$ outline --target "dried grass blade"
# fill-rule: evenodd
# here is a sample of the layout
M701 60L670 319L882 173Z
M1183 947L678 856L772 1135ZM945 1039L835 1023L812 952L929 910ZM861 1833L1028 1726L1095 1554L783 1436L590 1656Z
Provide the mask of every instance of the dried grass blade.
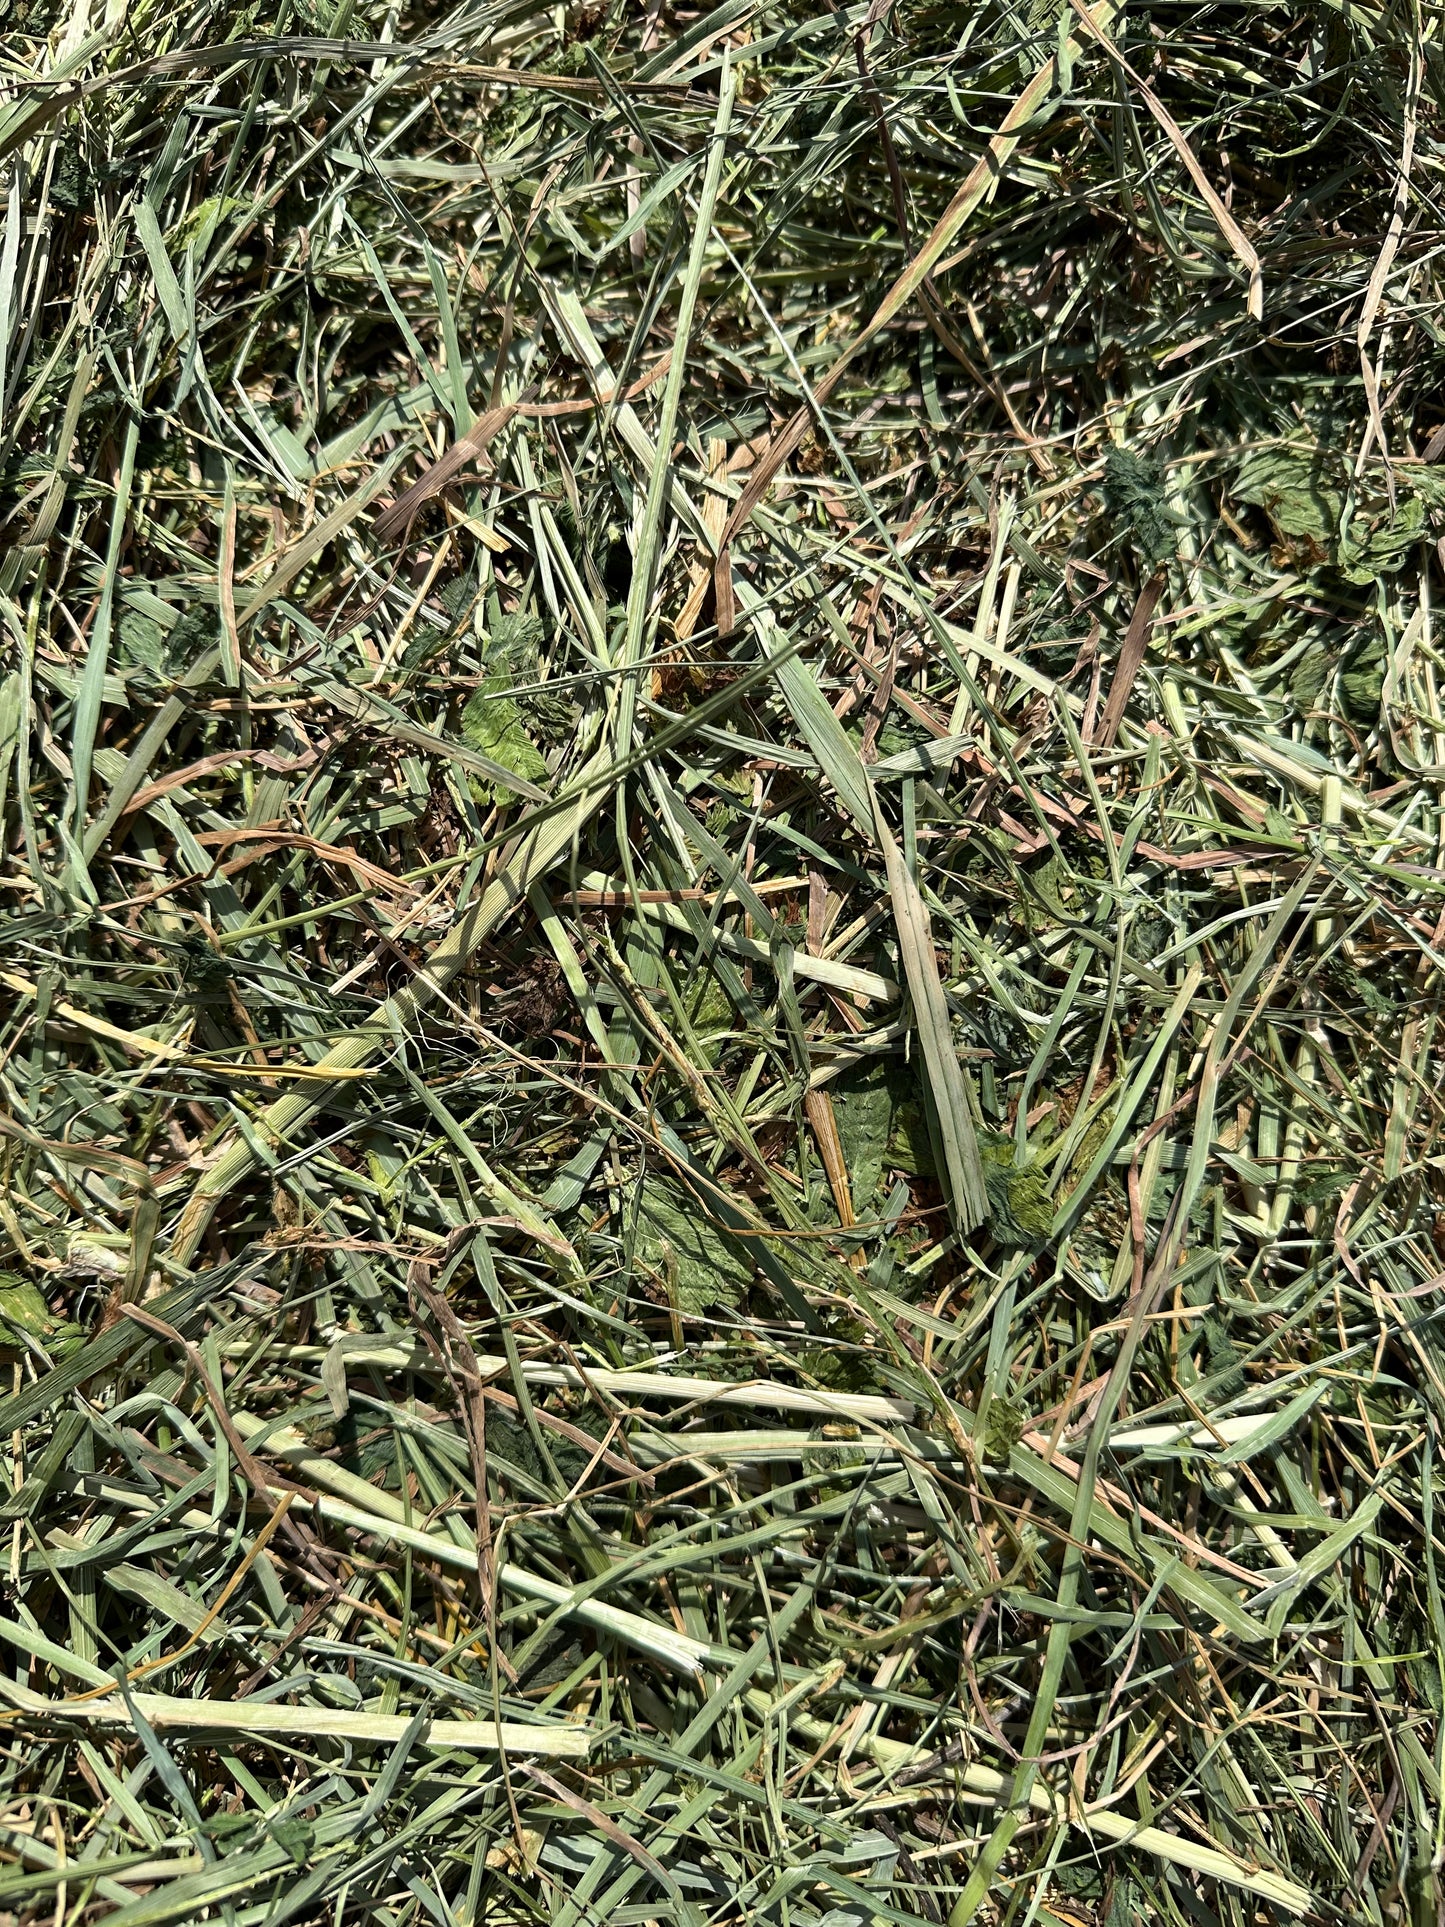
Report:
M882 848L906 983L913 1003L914 1022L944 1149L951 1207L960 1231L971 1231L984 1221L988 1206L982 1166L969 1097L955 1047L952 1026L939 974L928 911L881 810L875 811L876 835Z
M481 459L491 443L516 416L521 405L534 397L538 390L533 383L514 401L487 411L391 505L374 520L373 533L377 540L385 542L406 532L427 502L444 488L469 463Z
M137 1692L134 1703L147 1722L160 1731L222 1732L299 1740L338 1739L363 1747L395 1748L411 1724L410 1717L236 1701L200 1700ZM568 1724L530 1725L473 1720L433 1719L423 1729L420 1743L434 1750L502 1751L523 1756L530 1754L563 1759L586 1759L593 1739L586 1727ZM6 1717L23 1729L43 1731L68 1722L126 1728L135 1724L124 1700L114 1697L75 1701L53 1700L3 1681L0 1696L10 1699L13 1711Z

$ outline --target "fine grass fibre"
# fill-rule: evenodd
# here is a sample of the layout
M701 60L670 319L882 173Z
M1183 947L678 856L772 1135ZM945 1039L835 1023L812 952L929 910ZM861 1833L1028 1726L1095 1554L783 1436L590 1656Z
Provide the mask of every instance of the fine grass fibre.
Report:
M1441 1919L1444 1618L1433 1485L1445 1408L1440 1002L1445 941L1445 664L1433 632L1445 532L1444 44L1439 9L1363 4L776 4L451 7L366 0L8 0L0 64L0 1915L12 1922L742 1927L1111 1927Z

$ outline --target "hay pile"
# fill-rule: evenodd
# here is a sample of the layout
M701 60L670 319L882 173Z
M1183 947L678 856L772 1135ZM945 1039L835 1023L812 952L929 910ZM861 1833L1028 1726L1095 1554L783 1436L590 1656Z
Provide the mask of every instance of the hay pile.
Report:
M1440 21L1416 6L1079 2L527 6L10 0L0 87L0 1016L0 1654L0 1910L12 1921L461 1924L1234 1926L1307 1914L1422 1927L1440 1916L1442 1607L1432 1486L1445 1404L1439 1087L1445 728L1432 610L1445 532Z

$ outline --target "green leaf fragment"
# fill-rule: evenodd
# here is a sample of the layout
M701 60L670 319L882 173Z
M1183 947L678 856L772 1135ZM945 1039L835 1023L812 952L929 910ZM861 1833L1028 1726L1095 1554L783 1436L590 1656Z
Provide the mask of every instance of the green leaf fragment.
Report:
M917 1176L934 1176L935 1169L918 1073L900 1060L891 1059L861 1071L849 1072L832 1086L835 1118L848 1170L855 1213L862 1219L876 1202L884 1170L898 1169Z
M490 695L485 687L474 693L464 710L462 732L465 743L531 783L547 777L547 763L527 734L517 704L509 698ZM474 796L494 803L508 800L508 792L473 775L469 780Z
M982 1139L981 1154L989 1208L988 1227L997 1241L1008 1248L1037 1249L1047 1241L1052 1221L1052 1209L1043 1177L1038 1170L1017 1163L1016 1147L1010 1138Z
M36 1285L11 1273L0 1273L0 1343L23 1347L27 1337L38 1341L48 1349L63 1345L71 1345L83 1336L79 1326L52 1311Z
M1108 510L1133 537L1146 561L1156 569L1171 560L1177 551L1179 520L1167 503L1162 469L1124 447L1112 446L1106 456L1103 491Z
M665 1286L669 1300L681 1313L697 1315L716 1305L733 1306L740 1302L753 1274L735 1241L711 1222L696 1203L677 1199L651 1181L643 1186L633 1256Z

